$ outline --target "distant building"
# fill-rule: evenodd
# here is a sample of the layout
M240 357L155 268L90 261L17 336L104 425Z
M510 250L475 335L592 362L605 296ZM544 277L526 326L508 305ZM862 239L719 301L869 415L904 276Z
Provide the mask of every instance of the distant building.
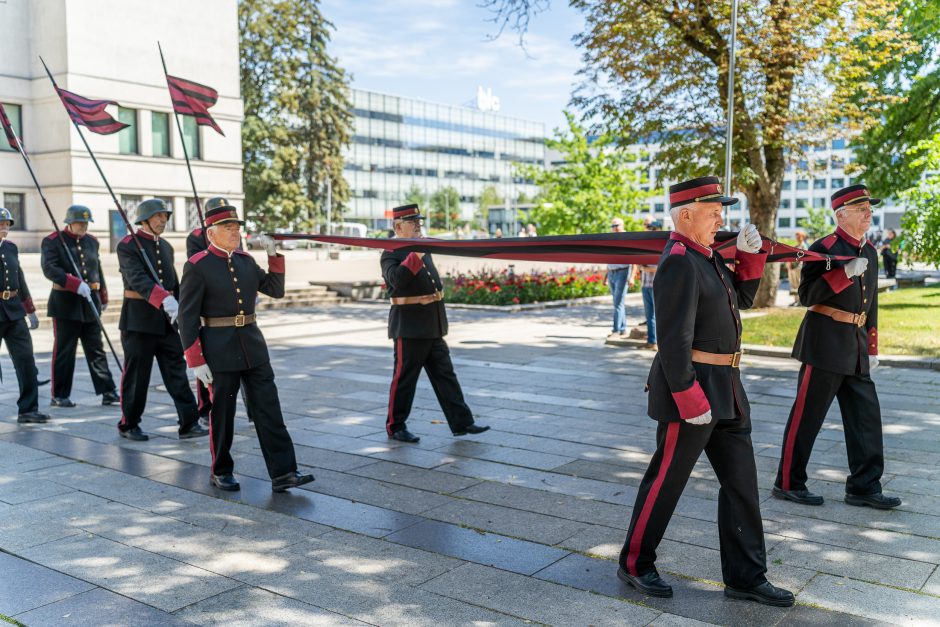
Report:
M524 163L545 166L545 129L542 123L523 120L461 106L438 104L415 99L353 89L351 94L355 124L352 142L344 151L345 165L344 176L350 186L351 196L343 218L367 223L373 228L386 227L385 210L402 203L411 188L416 186L425 197L422 209L428 210L428 198L438 190L452 186L459 194L459 213L462 220L472 220L478 213L480 195L487 186L493 185L500 197L516 199L523 194L530 198L538 192L537 187L513 174L513 163Z
M192 118L181 118L201 199L223 194L240 206L242 195L241 121L243 116L239 79L237 0L219 0L209 3L184 0L128 0L103 7L57 0L21 0L0 3L0 19L5 35L0 41L0 98L31 155L34 168L59 222L70 204L86 204L93 212L92 232L113 246L125 232L113 203L43 69L37 55L43 56L61 87L90 98L108 98L121 104L108 110L116 118L133 126L108 137L84 132L123 207L131 209L143 198L162 197L175 209L167 234L175 239L197 224L193 195L157 49L157 38L162 42L170 73L213 86L221 94L212 114L225 133L225 138L205 127L197 127ZM15 214L14 238L24 250L34 250L52 227L22 160L0 134L0 202Z

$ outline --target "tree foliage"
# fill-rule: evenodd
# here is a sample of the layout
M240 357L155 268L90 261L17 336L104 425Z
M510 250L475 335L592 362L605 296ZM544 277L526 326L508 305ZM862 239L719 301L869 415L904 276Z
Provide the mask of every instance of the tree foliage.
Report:
M327 51L332 25L320 13L318 0L239 0L240 62L241 89L245 108L245 117L242 130L246 208L250 220L263 228L282 227L309 228L325 214L326 180L331 182L333 218L338 218L350 191L343 177L342 146L350 141L352 118L347 76Z
M806 230L808 238L812 241L824 236L832 231L832 222L830 221L831 211L824 208L807 208L808 217L799 219L798 226Z
M646 193L640 190L641 175L628 165L626 152L617 146L613 134L601 134L593 142L589 142L586 128L575 120L571 112L566 112L568 129L556 129L554 138L547 141L547 148L559 151L563 157L563 162L554 168L546 170L529 165L518 166L522 175L533 180L542 189L538 202L530 217L537 222L540 234L566 234L606 232L613 217L619 216L624 218L627 230L638 230L642 225L640 221L628 216L642 208Z
M499 194L494 185L487 185L481 193L479 200L479 208L482 225L488 225L488 215L490 207L504 204L504 199Z
M429 227L437 229L449 229L455 226L460 216L460 196L457 190L451 186L446 186L433 193L430 198Z
M940 132L930 139L920 142L915 148L921 156L912 162L913 167L920 168L934 173L918 185L905 191L901 196L907 207L907 211L902 215L901 226L903 230L904 254L909 261L916 259L940 267L940 173L940 136Z

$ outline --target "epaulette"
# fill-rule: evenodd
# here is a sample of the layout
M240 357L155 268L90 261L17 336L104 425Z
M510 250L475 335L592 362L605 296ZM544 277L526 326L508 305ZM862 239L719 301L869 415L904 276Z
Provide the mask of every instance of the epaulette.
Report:
M54 240L59 236L59 232L55 231L46 236L46 239L53 240Z
M821 244L826 250L830 250L835 243L838 239L838 235L835 233L833 233L823 239Z
M677 241L670 250L670 255L686 255L686 246L681 242Z
M126 244L130 243L133 238L133 236L129 234L128 234L119 242L122 244Z
M204 250L194 254L187 261L192 264L196 264L197 263L206 257L210 254L208 250Z
M202 236L203 228L199 227L195 229L189 234L192 236L200 237Z

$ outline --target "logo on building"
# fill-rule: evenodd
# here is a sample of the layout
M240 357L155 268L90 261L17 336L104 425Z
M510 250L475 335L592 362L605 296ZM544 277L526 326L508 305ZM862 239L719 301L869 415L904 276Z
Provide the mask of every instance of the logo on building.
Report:
M500 101L499 97L493 95L492 88L487 88L485 91L482 86L478 86L476 104L477 108L481 111L494 112L498 112L500 109Z

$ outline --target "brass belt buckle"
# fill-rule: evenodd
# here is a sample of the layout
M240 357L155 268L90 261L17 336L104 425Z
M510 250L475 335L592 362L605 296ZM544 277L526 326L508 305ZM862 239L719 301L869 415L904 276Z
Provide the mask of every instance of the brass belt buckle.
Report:
M733 354L731 362L731 368L739 368L742 352L738 351Z
M237 327L241 327L245 326L245 315L241 314L234 316L234 326Z
M854 321L857 326L860 327L864 326L867 318L867 313L863 312L864 313L855 314L855 319Z
M0 296L2 296L2 300L9 300L12 296L12 291L10 290L4 290Z

